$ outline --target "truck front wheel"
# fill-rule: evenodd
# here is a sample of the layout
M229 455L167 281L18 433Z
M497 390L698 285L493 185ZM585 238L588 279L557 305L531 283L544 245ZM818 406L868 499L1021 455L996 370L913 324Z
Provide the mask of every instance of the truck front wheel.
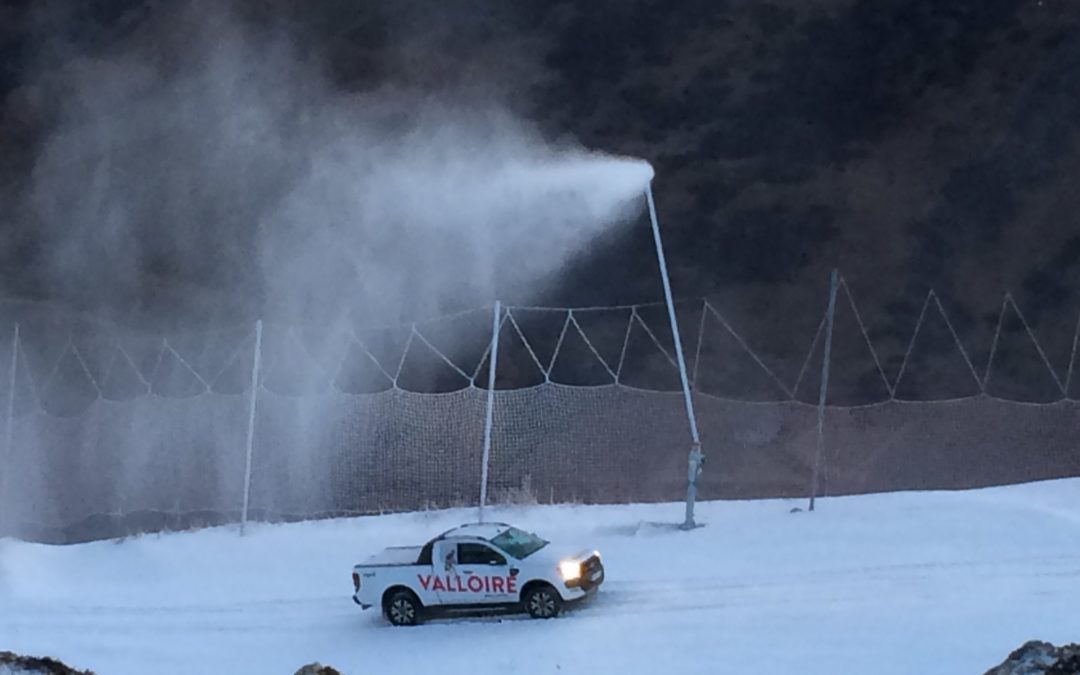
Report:
M384 615L389 622L396 626L411 626L419 623L422 606L414 594L406 590L400 590L391 594L384 603Z
M557 617L561 611L562 600L556 590L548 585L544 584L532 587L524 594L523 603L525 609L531 617L541 619L548 619Z

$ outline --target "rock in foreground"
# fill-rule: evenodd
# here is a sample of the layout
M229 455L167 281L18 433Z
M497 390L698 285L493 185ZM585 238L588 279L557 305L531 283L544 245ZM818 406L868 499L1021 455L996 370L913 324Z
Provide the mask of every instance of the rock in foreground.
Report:
M341 675L341 673L335 669L329 666L324 666L317 662L305 665L296 671L295 675Z
M92 671L82 671L76 670L55 659L45 657L43 658L22 656L6 651L0 651L0 675L93 675Z
M1080 645L1074 644L1057 647L1049 643L1040 641L1029 641L1009 655L1005 662L988 671L985 675L1080 675Z

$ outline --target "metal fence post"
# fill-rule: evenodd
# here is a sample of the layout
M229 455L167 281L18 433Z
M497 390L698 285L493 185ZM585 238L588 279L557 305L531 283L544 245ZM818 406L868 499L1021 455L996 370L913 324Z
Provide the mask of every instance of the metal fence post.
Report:
M254 439L261 359L262 323L261 319L256 322L254 351L251 378L251 387L246 447L246 454L240 534L244 535L248 516Z
M824 429L825 409L830 368L830 361L835 309L835 302L838 289L838 270L834 269L831 275L829 296L826 317L826 332L817 411L817 442L812 474L812 482L809 506L809 511L814 511L819 482L819 474L824 452Z
M5 423L5 439L4 448L5 456L2 469L0 469L0 505L6 498L9 504L13 504L14 500L8 499L9 474L11 474L14 451L13 447L14 417L14 401L16 388L19 341L19 325L17 322L14 327L9 373L9 382ZM0 536L4 531L4 520L0 517ZM6 509L2 513L3 517L7 515Z
M484 517L484 509L486 505L491 441L493 422L493 413L499 337L502 308L501 302L497 300L494 305L492 334L490 352L488 384L482 458L480 496L478 520L483 523Z

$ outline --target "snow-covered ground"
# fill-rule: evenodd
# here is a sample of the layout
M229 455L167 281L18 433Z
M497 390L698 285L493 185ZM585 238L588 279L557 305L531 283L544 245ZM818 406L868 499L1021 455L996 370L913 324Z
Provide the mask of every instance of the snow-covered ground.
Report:
M680 522L682 505L568 506L497 509L491 515L553 538L595 546L603 552L608 580L594 603L548 623L514 617L440 620L412 629L391 628L373 611L363 612L351 602L350 565L384 545L417 543L476 514L461 510L285 525L256 525L241 539L234 527L63 547L0 540L0 650L53 656L104 675L131 673L292 673L299 665L317 660L351 674L540 673L863 673L886 674L982 673L1031 637L1059 643L1080 639L1080 478L967 492L898 493L822 500L816 513L788 513L794 501L715 502L698 505L705 527L688 533L651 524Z

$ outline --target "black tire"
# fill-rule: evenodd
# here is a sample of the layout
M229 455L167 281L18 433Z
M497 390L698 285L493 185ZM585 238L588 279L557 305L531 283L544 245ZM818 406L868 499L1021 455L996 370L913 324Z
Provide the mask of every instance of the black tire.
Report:
M407 590L399 590L389 595L384 604L384 615L389 623L396 626L412 626L420 623L423 606L415 595Z
M557 591L551 585L544 584L531 587L523 596L522 603L525 610L532 618L543 619L549 619L557 617L561 611L563 602Z

